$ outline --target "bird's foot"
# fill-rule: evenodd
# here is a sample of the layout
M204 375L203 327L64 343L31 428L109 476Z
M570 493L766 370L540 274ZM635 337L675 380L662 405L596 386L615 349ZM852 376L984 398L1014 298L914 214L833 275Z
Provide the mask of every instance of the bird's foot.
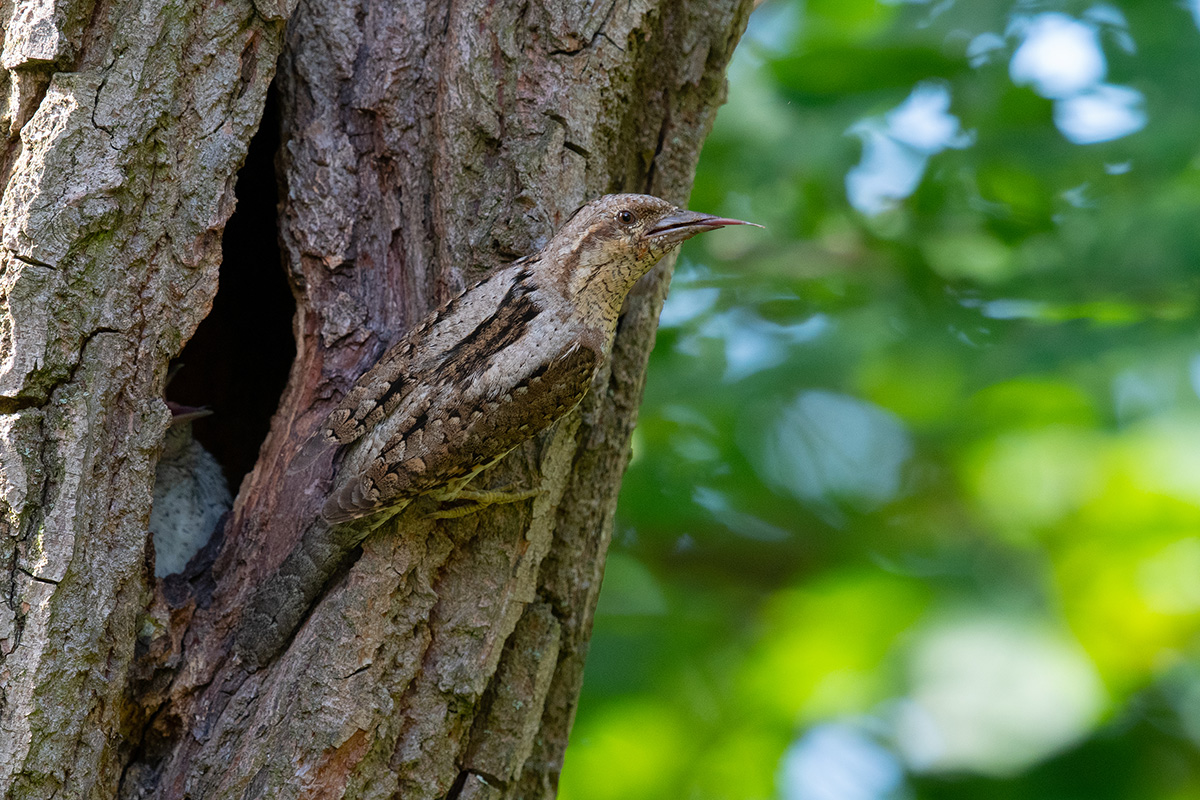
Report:
M537 497L545 491L539 488L514 491L506 489L496 490L463 490L457 493L451 498L446 498L447 505L428 514L427 518L442 519L450 519L459 518L473 514L489 506L512 503Z

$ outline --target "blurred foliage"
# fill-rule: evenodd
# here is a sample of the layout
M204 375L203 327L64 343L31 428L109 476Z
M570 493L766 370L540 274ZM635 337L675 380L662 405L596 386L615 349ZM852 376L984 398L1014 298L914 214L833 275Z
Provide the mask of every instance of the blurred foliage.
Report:
M706 146L690 207L766 223L767 230L731 229L697 238L683 251L659 335L597 616L585 688L562 780L565 800L1015 798L1166 800L1200 797L1200 346L1196 333L1200 278L1200 2L770 0L757 11L731 70L729 99ZM1033 30L1061 36L1035 43Z

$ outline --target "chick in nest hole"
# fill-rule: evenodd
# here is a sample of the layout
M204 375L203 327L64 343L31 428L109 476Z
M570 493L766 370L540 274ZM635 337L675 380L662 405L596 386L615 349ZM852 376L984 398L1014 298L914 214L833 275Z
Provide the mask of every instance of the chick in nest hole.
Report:
M220 464L192 435L192 421L212 413L206 409L185 406L167 401L173 419L164 438L162 451L157 467L149 526L155 549L155 576L160 577L181 572L190 560L208 541L222 515L230 509L232 498Z

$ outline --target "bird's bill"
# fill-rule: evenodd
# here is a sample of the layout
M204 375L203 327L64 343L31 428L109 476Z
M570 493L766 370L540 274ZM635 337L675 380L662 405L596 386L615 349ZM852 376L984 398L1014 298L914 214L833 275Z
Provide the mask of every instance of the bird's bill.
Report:
M758 224L735 219L726 218L685 210L681 210L672 213L659 220L647 233L658 239L673 243L683 241L699 233L735 225L749 225L762 228Z
M166 403L172 415L171 425L177 425L185 422L189 422L214 414L209 408L187 406L168 400Z

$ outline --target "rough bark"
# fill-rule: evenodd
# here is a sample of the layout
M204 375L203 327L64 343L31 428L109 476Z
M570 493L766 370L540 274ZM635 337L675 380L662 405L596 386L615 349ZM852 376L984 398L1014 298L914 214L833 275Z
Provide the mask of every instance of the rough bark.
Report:
M484 476L491 484L541 485L538 500L457 520L425 520L420 504L377 529L325 528L313 521L331 477L329 457L301 466L295 455L348 384L428 309L500 263L535 249L580 202L608 191L644 191L685 202L700 146L723 94L723 71L750 8L743 0L572 3L464 0L423 4L310 0L282 27L283 5L111 0L92 7L78 1L33 10L0 4L9 95L0 287L0 553L6 566L0 616L0 789L9 797L553 797L575 706L615 503L669 268L663 264L634 291L623 317L612 360L579 410ZM297 302L295 363L268 436L205 569L156 584L146 565L146 525L157 449L168 418L161 397L166 366L205 314L215 292L220 231L231 210L232 179L255 126L280 47L280 235ZM52 35L20 49L22 26Z

